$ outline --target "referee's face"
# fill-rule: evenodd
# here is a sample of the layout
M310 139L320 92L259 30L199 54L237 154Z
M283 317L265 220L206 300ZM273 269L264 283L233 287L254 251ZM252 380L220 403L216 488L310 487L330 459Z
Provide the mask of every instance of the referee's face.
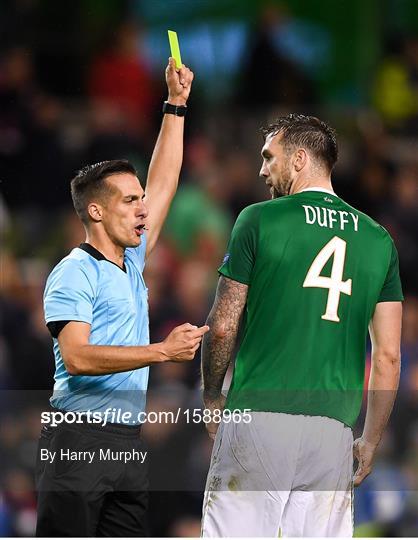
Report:
M137 177L129 173L121 173L110 176L106 181L111 189L111 194L106 198L106 203L103 207L102 220L102 224L107 235L114 244L123 248L130 247L137 247L141 242L141 237L144 232L145 222L148 212L143 200L145 195L143 190Z

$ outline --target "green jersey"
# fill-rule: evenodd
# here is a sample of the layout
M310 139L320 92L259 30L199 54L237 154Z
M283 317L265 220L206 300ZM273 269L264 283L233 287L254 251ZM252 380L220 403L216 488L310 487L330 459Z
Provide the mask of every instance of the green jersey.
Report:
M316 188L285 197L252 205L243 210L235 224L224 261L218 272L229 278L248 285L247 303L242 326L242 339L236 360L233 378L227 401L227 408L327 416L353 427L360 410L363 390L368 326L378 302L403 300L396 248L388 232L369 217L355 209L331 192Z

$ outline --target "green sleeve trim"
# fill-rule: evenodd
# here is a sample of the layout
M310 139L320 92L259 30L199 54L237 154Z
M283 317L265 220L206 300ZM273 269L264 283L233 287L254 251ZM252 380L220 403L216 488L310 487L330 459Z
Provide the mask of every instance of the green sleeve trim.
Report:
M231 275L231 273L227 270L221 267L218 269L218 273L228 278L246 285L248 285L250 284L249 280L246 279L240 276L235 275Z

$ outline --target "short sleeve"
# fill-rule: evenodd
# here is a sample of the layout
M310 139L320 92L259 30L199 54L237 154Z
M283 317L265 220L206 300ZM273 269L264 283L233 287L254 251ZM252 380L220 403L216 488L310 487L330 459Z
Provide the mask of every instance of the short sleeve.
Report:
M239 282L246 284L250 284L250 280L255 261L257 245L260 210L259 205L253 205L243 210L237 219L232 231L226 254L222 264L218 270L220 274Z
M67 259L61 262L52 272L48 278L44 295L44 303L45 319L47 324L54 321L77 321L92 324L92 317L94 297L94 290L88 277L86 269L82 267L79 261Z
M403 296L402 289L399 272L399 265L398 254L395 246L392 240L391 243L392 249L391 253L391 257L388 269L384 283L381 290L378 302L403 301L404 297Z

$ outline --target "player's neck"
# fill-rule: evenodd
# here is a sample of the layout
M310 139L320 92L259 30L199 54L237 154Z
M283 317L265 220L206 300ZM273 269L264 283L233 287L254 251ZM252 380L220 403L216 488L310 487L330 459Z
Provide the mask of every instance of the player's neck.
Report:
M124 264L124 248L114 244L110 238L106 235L99 234L89 231L86 235L86 242L91 245L106 257L110 261L123 268Z
M298 193L305 190L316 188L325 189L329 191L334 192L331 181L331 177L318 177L314 178L299 178L294 181L292 185L289 193L290 195Z

